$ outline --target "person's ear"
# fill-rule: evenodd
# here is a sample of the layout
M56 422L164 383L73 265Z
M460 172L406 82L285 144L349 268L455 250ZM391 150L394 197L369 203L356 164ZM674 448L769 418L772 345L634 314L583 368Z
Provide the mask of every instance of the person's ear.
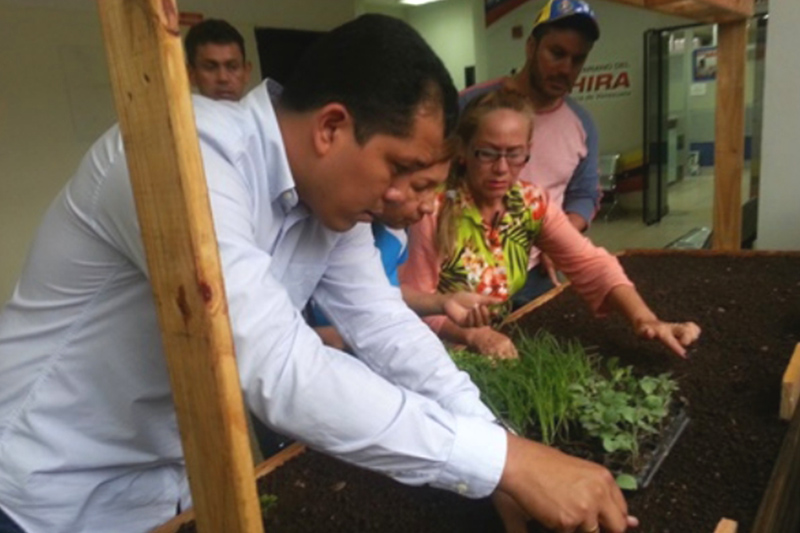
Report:
M313 127L313 145L317 155L321 156L325 155L335 148L338 144L343 141L346 133L352 134L353 127L352 118L346 107L338 103L330 103L320 108L314 112Z

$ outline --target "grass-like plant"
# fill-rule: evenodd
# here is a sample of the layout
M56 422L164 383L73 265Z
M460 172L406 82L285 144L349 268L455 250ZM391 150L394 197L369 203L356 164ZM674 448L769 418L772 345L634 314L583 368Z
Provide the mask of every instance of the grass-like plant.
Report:
M541 331L534 336L521 333L516 342L520 360L496 360L466 351L451 352L457 366L469 374L481 392L483 401L518 434L529 434L537 427L543 442L550 445L561 430L565 429L566 417L571 408L572 396L571 385L586 380L593 372L593 360L578 342L560 342L548 333Z
M589 354L577 341L563 342L542 330L534 336L519 334L516 343L520 360L498 360L466 351L450 352L457 366L468 373L481 392L481 398L506 425L519 434L538 438L545 444L553 444L556 439L567 439L569 427L579 425L589 437L599 439L605 451L610 454L621 452L629 454L625 462L635 467L639 458L640 442L645 435L659 433L678 383L667 375L634 377L632 367L620 367L616 358L610 359L605 368L601 368L598 357ZM636 478L627 474L621 474L616 481L624 488L636 489Z

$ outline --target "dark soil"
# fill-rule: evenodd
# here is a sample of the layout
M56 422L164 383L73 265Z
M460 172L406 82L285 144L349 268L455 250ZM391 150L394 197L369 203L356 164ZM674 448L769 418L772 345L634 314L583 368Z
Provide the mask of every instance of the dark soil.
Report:
M703 335L686 360L681 360L656 343L638 340L621 318L594 319L571 289L520 321L517 327L532 331L543 327L562 338L577 338L586 346L596 346L602 355L619 357L623 365L634 364L637 373L654 374L670 371L680 380L680 393L692 420L647 489L627 494L631 512L640 518L642 532L711 533L722 516L738 521L742 533L751 528L788 424L777 419L781 377L800 334L800 257L698 257L682 254L666 256L632 256L621 258L626 270L654 311L664 320L695 320L703 329ZM260 481L260 491L278 495L278 503L265 521L266 530L279 533L302 532L490 532L503 530L488 500L473 501L430 488L411 488L313 452L306 452Z
M641 531L666 532L712 532L722 516L738 521L740 531L750 531L788 424L778 420L781 378L796 343L800 340L800 257L697 257L677 255L673 256L633 256L621 258L624 268L652 309L664 320L693 320L703 327L703 335L685 362L671 355L665 348L635 338L621 318L593 319L573 291L568 291L518 323L524 329L544 328L560 337L576 337L587 345L596 345L603 355L620 357L621 363L634 365L638 373L653 374L670 371L680 380L680 395L685 399L691 422L656 475L648 489L627 495L631 512L642 520Z

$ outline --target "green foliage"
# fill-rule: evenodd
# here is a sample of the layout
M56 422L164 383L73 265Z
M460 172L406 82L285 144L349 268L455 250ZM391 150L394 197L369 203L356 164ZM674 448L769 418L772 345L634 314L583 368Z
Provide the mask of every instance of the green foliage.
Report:
M260 495L259 499L261 508L262 515L267 516L268 512L274 508L277 505L278 499L277 495L266 493L261 495Z
M607 452L625 451L631 453L634 461L638 458L640 440L644 435L656 433L660 430L660 424L667 415L672 396L677 389L677 383L667 374L638 378L633 375L631 367L619 367L617 358L612 358L607 363L608 377L596 372L583 381L574 383L570 388L573 394L573 411L570 415L579 421L581 425L589 435L599 438Z
M616 482L619 487L624 490L638 490L638 483L635 477L629 474L621 474L616 477Z
M520 355L520 360L497 360L465 351L451 352L456 365L469 374L481 392L482 400L518 434L529 434L534 426L538 428L544 443L551 444L560 431L565 428L566 416L571 411L572 399L571 384L585 380L593 371L593 362L577 342L560 342L547 332L539 332L536 336L520 335L516 344Z
M538 431L544 444L552 444L556 438L564 438L571 425L580 425L589 436L600 440L605 451L609 453L621 452L629 455L631 464L636 464L643 436L659 432L678 384L667 374L639 378L633 375L632 367L620 367L617 358L610 359L605 368L577 342L560 342L549 334L540 331L536 336L520 335L516 342L520 360L499 360L465 351L450 352L457 366L468 373L481 392L482 399L493 412L518 434L531 436ZM636 479L622 474L616 481L622 488L635 490Z

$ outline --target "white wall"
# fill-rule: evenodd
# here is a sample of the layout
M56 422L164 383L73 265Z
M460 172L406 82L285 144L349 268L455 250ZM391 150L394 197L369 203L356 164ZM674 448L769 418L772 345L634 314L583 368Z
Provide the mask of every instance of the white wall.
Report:
M7 6L0 6L0 71L4 80L0 85L0 302L9 296L42 213L75 168L82 154L96 137L115 121L98 19L95 10L58 11Z
M439 55L450 73L456 86L459 90L464 88L464 68L475 64L475 38L473 24L473 17L472 0L445 0L407 9L407 21L414 27Z
M631 86L629 94L621 97L582 102L592 114L600 132L600 152L622 152L641 147L642 140L644 73L643 60L643 34L648 29L687 24L687 20L602 0L591 0L591 4L597 16L601 30L601 38L596 44L586 64L587 70L606 65L614 66L626 62ZM490 79L509 74L512 69L521 67L525 61L524 44L530 32L536 15L544 4L544 0L538 0L525 3L489 27L482 30L483 35L477 38L485 40L485 47L477 46L478 52L478 81ZM523 26L523 37L519 39L512 38L512 28L517 25ZM484 48L485 52L485 64L481 61Z
M800 133L800 61L798 31L800 27L800 2L783 0L771 3L767 42L764 117L762 148L761 184L759 204L758 236L757 247L763 249L800 250L800 210L797 203L800 198L800 168L797 163L798 137Z
M22 266L29 244L44 211L77 166L81 157L95 139L116 120L113 105L96 5L94 0L0 0L0 182L0 307L7 300ZM245 36L248 57L254 62L253 81L261 79L253 31L256 26L319 30L327 30L352 18L355 12L354 1L306 0L272 0L266 1L230 0L223 2L208 0L178 0L180 10L200 12L207 18L226 18Z

